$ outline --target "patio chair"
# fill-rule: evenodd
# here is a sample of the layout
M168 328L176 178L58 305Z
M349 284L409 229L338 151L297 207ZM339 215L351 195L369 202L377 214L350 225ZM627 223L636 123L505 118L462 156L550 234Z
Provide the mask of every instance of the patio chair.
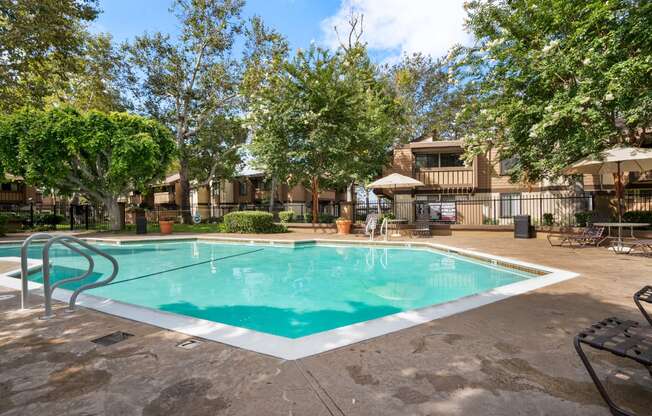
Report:
M649 285L644 287L640 290L634 294L633 298L635 303L651 327L652 325L652 317L648 313L644 307L642 306L641 301L652 304L652 286Z
M603 351L609 352L620 357L633 360L643 365L652 377L652 321L646 311L641 305L641 301L652 303L652 286L645 286L634 295L634 300L651 327L641 327L637 321L625 320L614 317L605 319L580 332L574 339L574 346L583 364L601 396L608 406L612 414L616 416L635 416L634 414L623 409L615 404L609 396L603 384L597 376L582 347L584 345Z
M369 213L366 218L364 231L365 235L369 235L371 240L373 240L375 235L375 232L378 226L378 221L379 217L377 213Z
M426 220L419 220L415 222L414 227L411 232L412 237L430 237L431 235L430 226L430 222Z
M569 247L574 247L575 245L582 247L589 245L593 245L597 247L604 239L605 227L597 226L588 226L580 233L547 234L547 239L550 245L554 247L561 247L565 245ZM551 237L555 238L559 241L555 244L551 238Z

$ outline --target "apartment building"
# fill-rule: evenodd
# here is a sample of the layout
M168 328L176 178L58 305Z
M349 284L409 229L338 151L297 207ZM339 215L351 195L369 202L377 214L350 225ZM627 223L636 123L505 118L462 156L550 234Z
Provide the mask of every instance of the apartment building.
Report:
M569 180L549 181L526 185L511 182L508 173L513 164L513 160L500 160L495 150L474 158L470 164L465 164L461 157L463 153L462 141L438 141L427 135L394 149L391 162L383 174L397 173L414 178L422 182L424 186L413 189L395 190L376 190L376 193L392 200L398 217L411 221L428 219L433 221L452 222L467 224L510 224L513 216L528 214L540 219L547 213L554 215L556 223L572 222L575 212L594 210L591 193L608 192L614 188L612 176L586 175L581 181L573 182Z
M4 206L17 205L25 205L31 203L38 203L42 202L42 195L35 187L27 185L22 178L14 175L6 174L5 179L0 185L0 205Z

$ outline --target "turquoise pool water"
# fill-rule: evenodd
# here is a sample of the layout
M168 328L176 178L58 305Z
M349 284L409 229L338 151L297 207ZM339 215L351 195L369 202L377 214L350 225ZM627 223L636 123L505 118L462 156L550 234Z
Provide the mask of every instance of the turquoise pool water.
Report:
M404 311L454 300L533 277L529 274L501 268L449 254L417 249L397 248L342 247L310 245L294 248L265 245L241 245L204 242L176 242L98 246L119 260L120 272L110 285L90 290L92 294L124 302L291 338L296 338ZM56 245L50 253L53 260L52 281L81 274L87 267L84 259ZM110 270L110 263L100 256L93 256L96 263L95 279L106 277ZM0 247L0 256L19 256L19 247ZM33 246L28 254L32 258L41 258L41 247ZM41 282L41 273L31 275L31 280ZM74 283L63 287L73 289L78 286Z

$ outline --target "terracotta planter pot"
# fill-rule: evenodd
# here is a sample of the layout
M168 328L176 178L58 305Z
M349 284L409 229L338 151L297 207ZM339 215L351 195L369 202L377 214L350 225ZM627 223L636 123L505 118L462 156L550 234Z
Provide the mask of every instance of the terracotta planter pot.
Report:
M159 223L160 229L160 233L163 234L171 234L173 230L173 226L174 222L173 221L165 220L160 220Z
M352 222L351 220L337 220L336 223L338 234L347 235L345 234L350 234L351 230Z

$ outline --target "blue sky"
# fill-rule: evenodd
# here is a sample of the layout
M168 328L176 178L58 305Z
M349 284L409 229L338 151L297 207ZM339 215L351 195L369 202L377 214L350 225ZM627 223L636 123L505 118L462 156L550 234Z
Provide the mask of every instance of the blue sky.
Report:
M292 48L307 48L313 41L323 46L333 47L337 45L337 39L334 35L333 26L346 27L346 18L352 10L365 15L365 38L374 57L379 61L394 62L403 54L419 52L436 56L444 55L449 47L456 43L468 43L469 37L462 30L463 19L462 0L247 0L244 12L245 17L260 15L267 25L274 27L288 39ZM142 33L159 31L174 34L177 30L176 18L168 11L172 0L100 0L100 6L103 12L92 25L92 30L111 33L115 41L122 42Z

